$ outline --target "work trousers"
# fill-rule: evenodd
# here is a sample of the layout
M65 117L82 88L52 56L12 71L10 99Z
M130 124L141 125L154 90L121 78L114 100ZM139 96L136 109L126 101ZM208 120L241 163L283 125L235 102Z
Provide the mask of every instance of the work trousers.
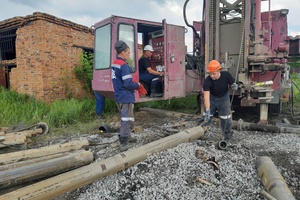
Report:
M133 111L134 107L134 103L117 103L118 108L121 116L121 122L120 133L120 137L129 137L130 135L130 133L134 125L134 116Z
M231 121L231 106L230 102L229 93L228 92L222 97L216 97L212 95L210 95L210 109L211 115L215 115L214 114L218 109L218 114L220 118L221 124L222 133L224 134L224 139L226 140L230 140L232 122Z
M142 75L141 73L139 78L140 80L151 84L151 88L152 92L151 90L152 93L156 93L158 88L159 80L159 76L147 73L143 73Z
M96 113L97 115L101 115L104 109L105 105L105 97L98 93L94 91L94 92L96 99Z
M214 114L218 109L218 114L221 119L227 119L231 117L231 106L230 101L229 94L228 92L222 97L216 97L212 95L210 95L210 109L211 115L215 115Z

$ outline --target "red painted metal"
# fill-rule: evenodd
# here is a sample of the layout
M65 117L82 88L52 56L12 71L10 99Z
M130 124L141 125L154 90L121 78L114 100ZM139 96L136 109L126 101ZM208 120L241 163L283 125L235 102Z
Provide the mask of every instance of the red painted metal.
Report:
M133 47L132 51L133 57L132 63L136 69L132 73L133 81L139 81L138 60L141 55L137 51L139 45L144 46L151 43L155 51L153 53L151 60L154 69L159 68L164 68L164 95L159 100L183 97L190 93L197 93L202 91L202 85L205 77L206 67L210 60L215 59L220 61L224 70L228 70L233 76L239 84L241 89L236 92L235 96L242 98L241 102L241 106L248 106L263 103L280 104L280 99L286 84L288 78L289 68L287 65L287 59L290 51L291 54L300 54L299 38L287 38L287 14L280 10L270 11L270 1L267 0L269 9L267 12L261 12L262 0L254 0L254 2L245 0L229 3L225 0L220 1L204 0L203 17L205 21L194 21L193 24L194 31L193 48L198 50L193 52L192 57L198 58L192 61L192 66L186 67L186 47L184 43L185 39L185 28L181 26L167 24L165 19L160 22L154 22L117 16L113 16L95 24L95 30L107 24L111 24L111 41L109 42L112 46L118 39L120 32L119 28L120 24L128 24L134 27ZM94 69L92 86L94 90L110 98L113 98L113 90L110 72L109 67L100 70ZM274 81L267 92L261 90L255 91L254 87L257 82ZM230 9L234 12L238 12L243 13L243 18L232 20L226 18L230 15ZM139 102L158 100L149 98L140 98L136 92L136 101ZM110 60L112 61L116 56L115 50L111 47L110 52ZM267 98L257 98L264 94Z
M281 10L275 10L277 11L264 12L261 14L262 22L262 27L264 31L264 45L268 46L270 50L274 51L273 52L283 45L288 46L288 42L284 43L282 42L287 41L287 15L283 15L281 14ZM287 51L288 53L288 49L284 49Z

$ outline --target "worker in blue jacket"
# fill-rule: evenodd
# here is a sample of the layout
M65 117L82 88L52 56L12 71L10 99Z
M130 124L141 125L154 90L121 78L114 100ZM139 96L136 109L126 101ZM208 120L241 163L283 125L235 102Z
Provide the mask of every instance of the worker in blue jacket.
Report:
M117 103L118 107L121 117L121 123L119 141L120 139L120 151L124 151L128 150L129 146L128 145L130 137L131 128L133 127L134 117L133 112L135 100L134 91L138 89L141 83L133 82L132 77L130 71L130 67L126 61L130 55L130 48L124 41L120 40L115 43L115 49L118 55L116 60L111 64L111 75L114 88L114 98Z

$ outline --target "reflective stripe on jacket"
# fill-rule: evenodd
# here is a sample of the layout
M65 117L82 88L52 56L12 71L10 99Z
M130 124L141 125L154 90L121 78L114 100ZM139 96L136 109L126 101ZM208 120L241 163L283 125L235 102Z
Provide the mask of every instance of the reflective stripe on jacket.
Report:
M129 65L121 58L119 57L112 63L111 68L111 75L114 88L114 93L115 101L119 103L133 103L135 102L134 91L135 90L139 87L138 83L136 83L132 81L132 77L130 72L130 68Z

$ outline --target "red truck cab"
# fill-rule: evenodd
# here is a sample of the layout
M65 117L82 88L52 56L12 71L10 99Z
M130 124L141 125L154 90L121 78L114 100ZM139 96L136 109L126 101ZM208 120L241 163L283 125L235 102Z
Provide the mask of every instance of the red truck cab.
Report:
M112 16L94 25L95 34L94 57L94 64L92 86L94 91L110 99L114 99L113 91L114 91L111 79L111 75L110 66L113 60L115 60L117 56L114 46L117 40L122 40L127 43L131 50L130 57L127 61L131 69L133 81L139 82L139 70L138 61L142 54L142 49L139 50L139 46L143 47L149 44L153 46L154 51L151 58L152 67L163 69L164 73L163 80L163 96L157 98L139 97L138 92L135 92L136 102L143 102L160 99L162 100L166 99L182 97L186 97L186 92L198 90L201 90L202 85L197 78L190 80L186 80L185 58L186 53L185 38L185 28L181 26L167 24L164 19L161 23L116 16ZM191 71L189 76L197 76Z

